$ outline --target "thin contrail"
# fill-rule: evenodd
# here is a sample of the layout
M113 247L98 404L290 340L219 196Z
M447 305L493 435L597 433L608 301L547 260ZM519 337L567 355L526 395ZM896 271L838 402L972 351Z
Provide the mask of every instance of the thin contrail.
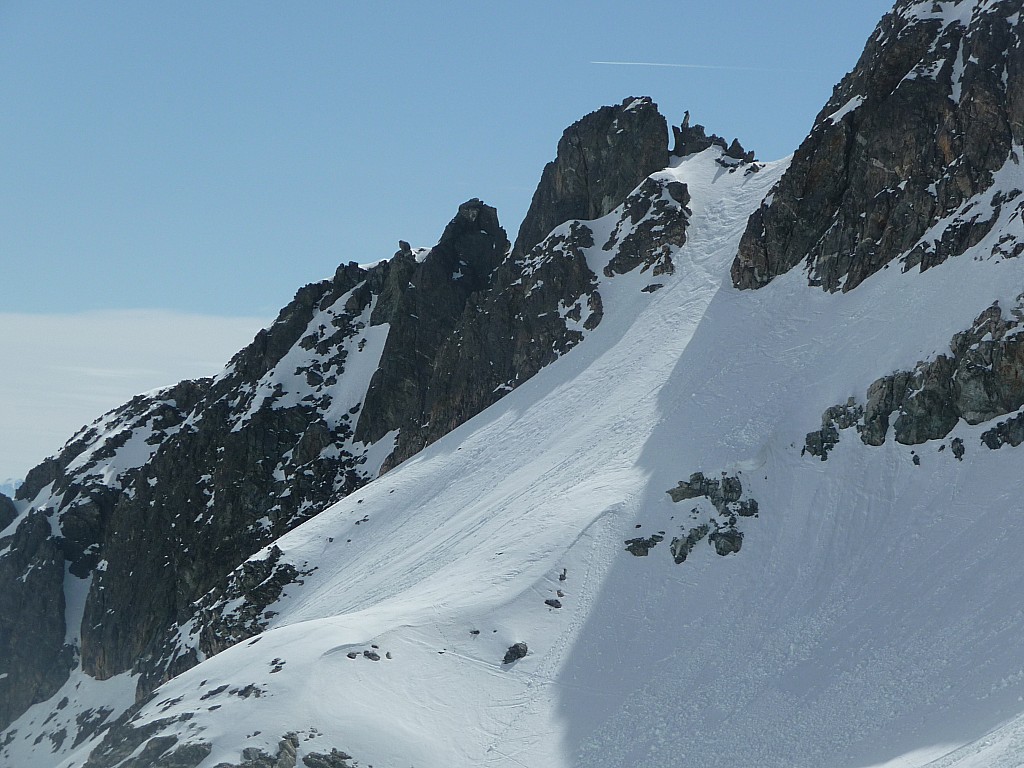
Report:
M814 70L796 69L788 69L756 67L713 65L648 62L608 61L591 61L590 64L629 66L641 66L698 69L715 70L757 71L770 72L809 72Z

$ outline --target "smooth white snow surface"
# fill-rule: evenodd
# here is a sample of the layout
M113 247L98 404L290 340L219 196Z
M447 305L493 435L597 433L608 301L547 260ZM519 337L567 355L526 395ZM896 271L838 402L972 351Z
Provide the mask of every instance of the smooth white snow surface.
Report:
M799 268L755 292L732 289L728 270L747 219L782 173L784 161L747 175L718 166L714 148L664 171L689 185L693 216L672 276L635 272L600 282L605 317L581 344L492 407L412 459L277 541L287 560L312 573L287 588L268 632L217 655L161 687L140 723L194 711L194 719L174 726L181 738L215 745L203 768L238 759L244 746L275 752L280 737L293 730L300 738L299 756L341 748L364 766L434 768L661 768L680 765L817 768L1017 766L1024 762L1024 573L1016 566L1024 543L1020 451L978 447L985 425L956 427L968 450L961 463L939 445L866 447L848 431L825 463L800 451L806 432L818 428L824 408L864 394L874 379L937 354L997 297L1008 310L1024 282L1024 261L960 256L924 273L883 270L846 295L810 288ZM665 492L694 472L738 475L761 515L742 519L743 550L721 558L703 541L682 565L672 562L667 539L641 558L624 551L625 539L685 532L698 499L673 504ZM617 219L615 212L592 225L597 245L587 255L597 275L612 254L599 248ZM19 753L20 766L52 765L46 743ZM504 666L505 649L518 640L529 644L527 657ZM250 684L262 691L259 697L231 694ZM561 590L562 609L544 605ZM654 280L665 286L651 294L640 291Z

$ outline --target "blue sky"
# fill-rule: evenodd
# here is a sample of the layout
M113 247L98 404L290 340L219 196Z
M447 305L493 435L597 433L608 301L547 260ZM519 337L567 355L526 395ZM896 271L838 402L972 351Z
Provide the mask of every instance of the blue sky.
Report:
M651 95L671 122L680 122L685 110L710 130L741 141L768 160L794 151L838 80L851 68L890 0L659 2L335 2L67 2L0 0L0 299L0 357L35 373L37 406L14 408L11 384L0 384L0 481L33 465L81 424L136 392L205 372L181 363L136 365L138 355L152 362L152 339L163 339L188 317L195 361L223 360L306 284L331 275L340 262L388 258L400 239L431 246L462 201L478 196L494 206L513 238L545 162L552 160L561 130L589 111L634 95ZM44 373L49 362L82 351L82 335L66 331L70 323L112 342L88 345L94 364L58 376ZM102 371L106 405L94 398L78 412L46 406L93 388L88 373ZM103 330L102 319L123 325L125 316L110 310L136 310L135 340ZM707 69L600 65L595 60L700 65ZM47 422L44 439L34 433L56 410L67 411L64 422ZM147 380L115 375L121 369L151 373ZM125 380L124 392L106 385Z
M762 2L437 2L355 3L331 2L20 2L0 1L0 117L0 254L5 272L4 309L23 312L151 307L227 315L272 315L300 285L330 275L339 261L387 258L400 239L431 246L460 203L475 196L493 204L513 237L544 163L552 158L561 130L588 111L631 95L651 95L671 121L681 121L684 110L716 132L736 136L766 159L784 156L797 146L837 80L851 67L890 0ZM591 64L595 59L751 67L733 70L621 67Z

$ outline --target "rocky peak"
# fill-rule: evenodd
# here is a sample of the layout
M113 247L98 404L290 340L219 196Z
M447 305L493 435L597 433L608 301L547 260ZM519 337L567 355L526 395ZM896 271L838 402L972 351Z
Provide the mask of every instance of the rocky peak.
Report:
M475 198L460 205L457 214L445 229L437 245L426 256L426 263L452 269L443 273L449 280L454 273L462 276L456 280L465 281L462 285L472 291L484 289L489 284L494 271L508 253L509 243L504 229L500 226L496 209Z
M603 107L587 115L566 129L558 143L556 159L546 165L526 216L519 230L514 252L518 255L527 253L558 225L572 219L591 220L609 213L647 176L665 167L668 163L667 123L650 97L629 97L619 105Z
M1024 141L1024 54L1020 34L1020 3L1015 0L965 0L939 3L902 0L879 23L856 67L837 87L777 187L750 219L731 272L736 287L756 288L803 262L811 283L831 291L849 290L897 258L903 269L930 268L978 243L999 219L1020 209L1019 190L986 196L1000 167L1018 162L1013 149Z

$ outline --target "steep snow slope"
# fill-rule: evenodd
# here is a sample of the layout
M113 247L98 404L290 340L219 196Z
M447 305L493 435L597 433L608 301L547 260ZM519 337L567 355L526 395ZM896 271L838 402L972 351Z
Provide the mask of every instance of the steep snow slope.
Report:
M747 217L780 176L785 162L748 175L723 169L715 147L662 172L688 184L693 215L673 276L634 272L602 281L605 318L581 345L434 446L276 542L285 559L306 575L279 600L267 633L217 655L163 686L132 722L135 728L164 720L154 732L212 745L202 766L240 762L246 746L274 753L286 732L298 734L298 756L340 748L364 766L645 766L686 765L829 766L1017 765L1024 707L1024 579L1010 566L1024 542L1017 450L979 448L983 426L960 425L942 442L870 447L845 434L826 462L800 452L805 434L818 426L825 407L863 396L872 380L938 354L995 299L1012 308L1024 276L1020 261L985 258L1000 235L1021 229L1009 215L977 249L923 273L879 272L848 295L810 289L796 269L756 292L739 292L729 285L728 268ZM722 558L704 540L677 566L668 540L720 517L704 497L673 503L666 491L695 472L736 477L760 514L737 520L743 548ZM32 744L43 714L29 710L5 756L11 765L52 765L51 743ZM600 248L617 218L615 212L596 223L590 266L599 275L610 254ZM503 665L502 656L515 641L529 644L526 658ZM1010 160L1000 183L1024 186L1016 161ZM80 765L93 744L86 741L61 764ZM968 446L961 462L944 446L957 436ZM645 538L647 557L626 552L626 540Z

